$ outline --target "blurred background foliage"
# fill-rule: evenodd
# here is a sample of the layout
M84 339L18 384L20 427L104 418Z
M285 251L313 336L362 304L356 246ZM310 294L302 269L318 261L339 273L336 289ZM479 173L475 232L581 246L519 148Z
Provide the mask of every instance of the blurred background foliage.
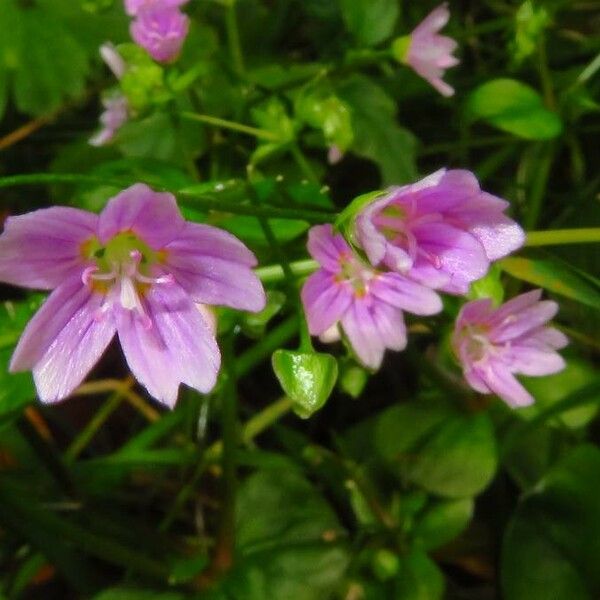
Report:
M185 7L193 22L180 60L165 69L129 47L132 67L119 83L102 64L97 50L102 42L128 43L128 21L119 0L0 0L0 180L2 217L57 203L96 210L130 182L140 181L175 192L187 218L222 226L246 241L259 257L270 305L258 316L219 310L219 328L226 359L221 383L208 398L183 389L176 409L169 413L149 400L127 374L118 348L112 348L71 400L53 407L38 404L29 374L8 375L7 364L20 332L43 298L4 286L0 295L0 598L93 598L97 600L212 600L435 599L590 600L600 597L600 378L598 374L600 288L598 250L593 244L527 247L473 286L472 296L508 297L535 284L561 303L559 324L571 339L564 373L527 382L537 404L515 413L493 398L475 396L462 385L447 340L459 301L447 298L443 315L411 323L411 341L406 353L389 353L381 371L371 376L339 347L337 365L311 354L311 370L320 372L319 390L296 390L285 365L290 353L277 354L273 366L289 398L284 396L270 364L272 352L298 344L296 282L282 279L279 263L306 260L305 234L310 224L344 208L354 197L389 184L405 183L445 166L472 169L485 188L512 201L512 214L530 230L600 226L599 183L600 12L596 3L583 0L453 0L447 33L458 41L461 64L446 75L457 95L446 99L394 58L394 39L410 32L436 4L395 0L193 0ZM87 141L96 128L102 92L120 86L135 114L109 146L93 149ZM302 262L293 262L293 277L303 278ZM332 146L343 158L330 165Z

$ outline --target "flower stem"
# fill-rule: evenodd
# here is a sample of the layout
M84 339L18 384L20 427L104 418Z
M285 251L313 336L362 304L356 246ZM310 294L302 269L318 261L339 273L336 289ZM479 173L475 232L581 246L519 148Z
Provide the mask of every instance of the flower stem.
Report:
M275 134L269 131L242 124L237 122L219 118L210 115L188 112L180 112L180 118L203 123L217 127L227 129L269 141L274 142L280 141L279 137Z
M67 463L73 462L81 453L91 441L110 416L120 405L124 398L124 393L120 390L113 393L101 406L86 426L72 442L65 452L64 457Z
M283 208L268 206L252 206L235 202L228 202L220 199L217 192L206 193L185 189L180 191L168 189L163 186L157 186L154 182L150 182L151 186L159 191L168 191L176 195L186 203L199 210L213 210L221 212L234 214L296 220L304 220L310 223L326 223L333 222L335 214L329 212L299 208ZM67 174L35 173L0 177L0 188L32 185L65 183L80 184L110 185L121 188L129 187L135 181L94 175L78 174Z
M285 276L281 265L277 264L278 265L271 265L259 268L255 270L255 273L263 283L270 283L283 280ZM313 273L318 267L318 263L312 259L306 259L289 263L289 268L294 277L298 278Z
M298 145L295 143L290 146L290 150L294 159L298 165L303 174L307 179L311 183L319 184L319 180L309 162L304 155Z
M567 229L540 231L532 231L527 233L526 246L534 247L541 246L587 243L595 243L600 242L600 228L579 228L575 229Z
M218 535L216 539L211 569L220 574L229 570L233 563L233 558L235 534L235 512L237 489L237 475L236 458L239 439L237 408L237 399L236 376L234 369L233 341L231 338L225 341L224 353L226 361L225 381L223 388L221 412L222 438L223 443L222 462L223 477L222 482L222 502Z
M235 72L240 76L245 72L243 53L242 52L236 13L236 0L229 0L226 10L226 26L229 49Z

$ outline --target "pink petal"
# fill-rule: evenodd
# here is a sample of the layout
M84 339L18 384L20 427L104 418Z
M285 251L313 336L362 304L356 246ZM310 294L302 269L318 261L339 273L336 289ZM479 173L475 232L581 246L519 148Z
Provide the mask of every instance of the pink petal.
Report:
M483 324L493 310L493 304L491 298L483 298L466 303L461 309L456 321L456 329L458 330L468 325L474 325Z
M172 253L167 259L166 270L172 274L180 285L192 298L196 302L212 305L220 305L255 312L262 310L266 304L265 292L261 282L251 269L245 265L214 257L205 257Z
M416 36L418 37L423 35L428 36L439 31L441 29L448 23L450 16L450 12L448 8L448 3L444 2L428 14L411 33L411 36Z
M530 394L516 379L508 369L501 363L495 361L489 364L484 373L480 372L480 376L490 389L509 405L514 408L531 405L535 400Z
M100 215L99 226L99 238L103 245L116 235L123 232L131 231L152 248L157 250L162 248L177 238L185 228L185 223L177 206L175 198L172 194L155 192L145 184L140 183L131 186L110 200Z
M372 369L376 369L380 367L383 357L385 349L385 345L383 341L379 330L371 312L365 301L355 301L345 313L341 320L342 327L358 359L366 366Z
M500 306L500 307L491 314L488 320L489 327L497 327L503 323L508 318L512 315L520 312L529 307L533 306L540 300L542 293L542 289L537 289L526 293L518 295Z
M170 407L176 404L179 384L183 383L203 393L208 393L215 385L220 365L220 354L216 341L204 319L181 287L174 283L153 286L143 301L152 323L150 328L145 328L144 323L134 311L117 310L117 326L119 338L127 361L135 377L148 391L151 396Z
M346 256L350 255L352 251L344 239L340 234L335 234L331 225L327 224L312 227L309 232L307 246L309 252L314 259L323 267L329 271L334 272L339 272L340 268L340 261Z
M498 326L493 329L490 333L490 338L493 342L499 344L511 340L517 341L521 336L525 336L546 323L554 317L558 311L558 306L556 302L550 301L541 301L516 313L512 313Z
M489 387L485 382L480 375L477 370L473 369L464 369L464 375L466 380L470 386L472 388L476 391L483 394L488 394L492 393Z
M302 287L301 296L309 328L311 335L320 335L342 318L352 301L352 294L346 285L336 282L334 276L322 269L310 275Z
M372 306L371 315L379 333L379 336L386 348L397 351L405 349L407 342L407 338L406 327L402 311L388 304L376 302Z
M569 344L569 340L565 334L553 327L543 327L531 333L528 339L531 344L531 342L553 349L559 349L563 348Z
M34 378L40 399L44 402L54 402L64 399L78 386L100 358L113 337L115 332L115 324L109 312L99 319L95 318L104 300L103 296L92 292L80 282L79 278L64 283L51 294L27 326L12 357L10 369L14 371L33 369Z
M543 376L559 372L565 368L565 361L559 354L551 350L524 345L515 345L503 354L503 360L511 371L521 373L528 376Z
M256 266L257 260L253 253L236 237L228 232L206 224L192 223L187 222L176 238L165 249L170 255L196 257L200 259L206 257L214 257L252 267Z
M440 312L443 307L440 297L433 290L396 273L385 273L375 277L370 284L369 289L371 294L375 297L405 311L420 315L431 315Z
M430 261L433 266L450 275L450 282L441 289L450 293L466 293L470 283L484 276L489 268L489 261L482 246L476 238L469 233L465 232L446 223L433 222L420 225L413 230L419 247L432 257Z
M470 199L463 207L457 208L454 212L455 217L482 243L490 260L497 260L520 248L525 243L525 232L518 224L503 213L506 202L482 191L476 198Z
M0 281L29 288L50 289L57 287L68 278L80 276L87 264L82 252L82 245L96 234L98 217L86 211L67 207L54 207L34 211L20 216L10 217L6 220L4 232L0 237Z

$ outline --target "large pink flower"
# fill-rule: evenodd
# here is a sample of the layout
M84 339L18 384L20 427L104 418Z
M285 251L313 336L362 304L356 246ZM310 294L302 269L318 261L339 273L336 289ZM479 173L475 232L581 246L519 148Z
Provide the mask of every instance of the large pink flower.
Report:
M520 226L503 213L508 206L507 202L481 190L475 177L470 171L442 169L416 183L392 189L365 207L356 218L356 233L358 241L374 266L382 264L425 285L451 293L462 294L468 292L469 284L485 275L491 262L500 258L519 248L524 243L525 235Z
M442 80L445 70L460 63L452 54L459 44L450 37L439 35L439 31L447 24L450 16L447 2L432 11L411 33L408 50L404 60L409 65L422 77L426 80L444 96L450 96L454 94L454 89Z
M111 199L100 215L69 207L53 207L9 218L0 239L0 281L31 288L54 290L26 328L13 355L10 367L12 371L32 370L40 399L45 402L55 402L68 396L82 381L101 356L116 332L127 360L134 375L153 397L172 407L176 401L179 383L184 383L206 394L214 386L220 365L220 354L214 335L196 304L223 305L256 312L264 307L266 294L251 268L256 263L254 255L234 236L211 226L185 222L171 194L155 192L143 184L136 184Z
M386 348L398 351L404 349L407 343L403 311L424 315L435 314L442 309L441 300L435 292L396 273L378 271L365 264L357 257L341 235L333 233L331 225L314 226L309 232L308 249L313 258L320 263L321 268L306 280L301 295L311 335L326 335L332 327L340 327L360 361L374 370L380 366Z
M555 351L568 343L567 338L557 329L547 326L547 322L554 317L559 307L554 301L540 301L541 289L515 297L495 310L490 299L483 299L470 302L463 307L458 317L453 337L453 347L462 365L465 377L472 388L484 394L495 393L512 407L527 406L535 400L513 375L519 373L530 376L542 376L558 372L565 367L564 359Z

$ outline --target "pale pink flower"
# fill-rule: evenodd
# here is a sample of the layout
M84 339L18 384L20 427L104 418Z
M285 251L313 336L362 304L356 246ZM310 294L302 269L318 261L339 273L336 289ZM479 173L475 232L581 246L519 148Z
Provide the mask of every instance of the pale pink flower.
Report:
M442 309L441 300L435 292L397 273L379 271L366 264L357 257L342 236L334 233L331 225L314 226L309 232L308 249L312 257L320 263L321 268L310 276L304 284L301 294L310 333L321 336L322 341L333 341L337 338L335 328L339 328L347 338L359 360L373 370L380 366L386 348L398 351L404 349L407 342L403 311L424 315L433 315Z
M176 7L169 6L158 3L153 3L139 9L134 20L130 26L130 33L135 43L145 49L155 61L165 63L171 62L177 58L181 50L189 29L189 18Z
M264 288L252 270L257 261L248 248L231 234L210 225L186 222L180 214L173 194L155 192L143 184L135 184L111 199L100 215L69 207L51 207L8 219L0 239L0 281L30 288L54 290L26 327L11 360L10 371L32 370L40 399L45 402L56 402L68 396L83 380L99 359L116 333L132 373L154 398L171 407L175 404L180 382L207 394L215 385L220 363L213 319L200 304L221 305L257 312L265 306Z
M470 171L442 169L416 183L390 189L365 207L356 218L356 237L374 267L382 264L425 285L451 293L464 294L468 292L470 283L484 276L492 262L519 248L524 243L525 234L519 225L503 213L508 208L508 202L481 190L476 177Z
M556 351L569 343L563 333L547 324L558 312L558 305L552 301L540 301L542 290L535 290L515 297L495 310L490 299L482 299L469 302L461 310L457 319L452 340L453 347L462 365L465 378L473 389L484 394L495 393L512 407L527 406L534 402L533 398L513 375L542 376L556 373L564 368L565 362Z
M454 94L454 89L442 80L445 70L460 63L452 54L459 44L453 39L438 33L448 22L450 15L448 4L444 3L432 11L411 33L408 50L404 60L410 66L444 96L450 96Z

